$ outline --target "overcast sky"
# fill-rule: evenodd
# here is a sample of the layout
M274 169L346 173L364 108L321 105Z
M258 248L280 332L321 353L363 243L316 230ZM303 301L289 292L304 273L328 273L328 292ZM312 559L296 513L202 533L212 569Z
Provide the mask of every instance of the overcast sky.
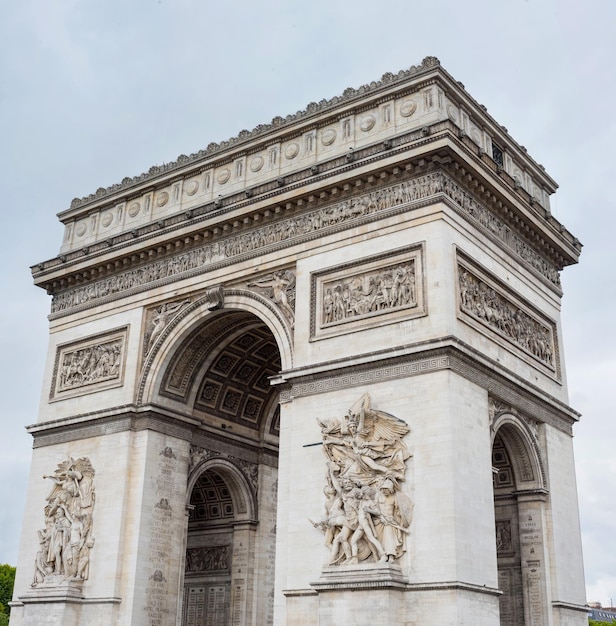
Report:
M616 316L614 172L616 88L616 4L611 0L465 0L391 0L387 3L362 0L243 0L215 2L208 0L22 0L2 3L0 26L0 172L3 230L2 255L0 459L0 562L16 563L32 439L23 428L37 419L47 341L48 295L32 285L29 265L58 255L63 232L55 214L68 208L72 197L83 195L220 141L321 100L421 62L426 55L437 56L443 65L561 185L551 202L554 215L585 244L580 264L563 271L563 321L570 404L584 415L574 431L588 599L608 604L616 595L616 469L614 413L616 378Z

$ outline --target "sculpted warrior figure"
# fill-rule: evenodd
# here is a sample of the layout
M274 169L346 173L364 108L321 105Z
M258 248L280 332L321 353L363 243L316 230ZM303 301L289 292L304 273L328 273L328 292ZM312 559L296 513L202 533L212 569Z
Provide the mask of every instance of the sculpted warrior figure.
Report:
M64 580L88 578L89 552L94 543L92 535L92 515L95 499L95 495L93 483L94 471L88 458L75 459L70 458L58 465L54 474L42 477L52 480L54 484L44 510L46 528L38 531L40 548L35 560L35 571L32 584L33 588L42 583L55 584Z
M405 552L405 538L412 520L413 501L400 490L400 483L405 478L406 460L411 456L402 438L409 432L408 426L396 417L371 408L369 396L365 393L343 418L319 419L328 469L327 484L324 490L326 496L325 513L319 522L311 523L325 533L325 542L330 551L329 565L355 565L362 561L394 562Z

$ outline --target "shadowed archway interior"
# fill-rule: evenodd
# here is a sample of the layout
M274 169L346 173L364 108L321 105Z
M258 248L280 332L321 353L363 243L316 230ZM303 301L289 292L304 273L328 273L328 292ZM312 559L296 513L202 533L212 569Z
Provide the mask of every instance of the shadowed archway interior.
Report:
M263 322L251 314L240 311L225 311L210 317L181 344L168 365L160 390L161 395L181 402L190 406L195 415L212 424L221 425L223 429L232 429L235 423L261 434L267 425L269 435L278 436L279 422L278 408L276 403L277 392L270 384L270 378L281 370L281 359L277 344L271 332Z
M275 533L276 501L262 496L276 491L279 423L278 390L269 380L281 371L281 357L274 335L265 323L250 312L224 309L207 315L186 334L168 361L159 391L162 398L176 402L203 425L192 434L191 465L187 498L188 512L182 610L183 626L225 625L232 623L271 623L272 608L269 599L264 603L261 597L273 595L273 571L270 565L275 556Z

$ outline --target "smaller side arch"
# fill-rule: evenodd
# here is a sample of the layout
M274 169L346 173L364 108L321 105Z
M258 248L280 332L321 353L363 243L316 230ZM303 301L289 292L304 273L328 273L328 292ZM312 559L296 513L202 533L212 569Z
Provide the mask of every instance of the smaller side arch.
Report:
M222 457L212 457L198 462L190 472L188 478L186 498L186 505L189 506L193 490L200 476L210 470L214 471L224 479L230 491L236 514L236 521L257 521L258 515L257 498L251 487L248 479L240 468L230 460Z
M492 427L491 440L492 445L499 434L511 453L511 460L515 473L518 490L547 490L547 484L545 471L540 449L534 435L526 423L519 416L509 412L503 412L495 416Z

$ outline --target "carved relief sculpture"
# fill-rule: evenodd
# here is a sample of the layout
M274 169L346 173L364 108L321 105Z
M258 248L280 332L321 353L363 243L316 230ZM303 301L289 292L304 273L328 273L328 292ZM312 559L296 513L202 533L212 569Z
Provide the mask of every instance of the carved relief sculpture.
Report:
M371 314L386 310L391 310L401 307L416 305L415 276L415 265L413 260L405 263L379 271L375 271L327 285L323 300L322 320L324 325Z
M394 563L405 551L406 539L412 519L413 504L409 497L400 490L400 483L405 480L406 460L411 456L402 438L410 431L406 423L391 415L371 408L369 394L364 394L353 406L344 418L319 419L328 469L327 481L324 491L326 497L325 512L320 521L311 523L324 532L326 544L330 551L329 565L355 565L361 562Z
M267 247L285 242L289 245L323 235L323 231L337 228L341 225L378 216L396 209L403 210L407 203L421 200L441 193L450 198L467 218L494 237L508 250L554 285L561 285L557 268L493 213L444 172L437 171L344 200L307 213L222 239L167 258L154 261L120 273L54 294L52 302L52 315L59 314L75 307L93 305L97 302L136 288L149 286L205 268L213 269L219 264L227 263L239 255L263 253Z
M426 314L425 295L423 284L423 265L424 247L422 242L402 249L315 272L311 277L311 288L313 303L311 310L311 336L316 339L354 330L418 317Z
M283 271L279 271L265 276L253 282L247 283L247 287L256 288L273 301L280 309L293 328L294 324L295 288L295 273L288 269Z
M92 514L95 501L95 494L93 482L94 470L88 458L84 457L76 460L69 458L58 465L54 474L42 477L52 480L54 484L44 509L45 521L45 528L38 531L39 550L36 556L32 587L43 585L55 585L68 581L86 580L89 575L90 551L94 545L94 538L92 534Z
M88 338L78 342L59 347L56 356L50 399L68 397L84 394L99 389L104 389L121 385L123 372L124 347L126 342L127 328L122 328L114 332Z
M146 328L144 340L144 347L143 354L147 355L169 323L186 305L190 303L189 298L178 302L168 302L147 311L146 316Z
M542 323L500 294L489 284L472 274L466 267L458 265L460 310L509 340L552 369L556 369L554 342L554 329Z

